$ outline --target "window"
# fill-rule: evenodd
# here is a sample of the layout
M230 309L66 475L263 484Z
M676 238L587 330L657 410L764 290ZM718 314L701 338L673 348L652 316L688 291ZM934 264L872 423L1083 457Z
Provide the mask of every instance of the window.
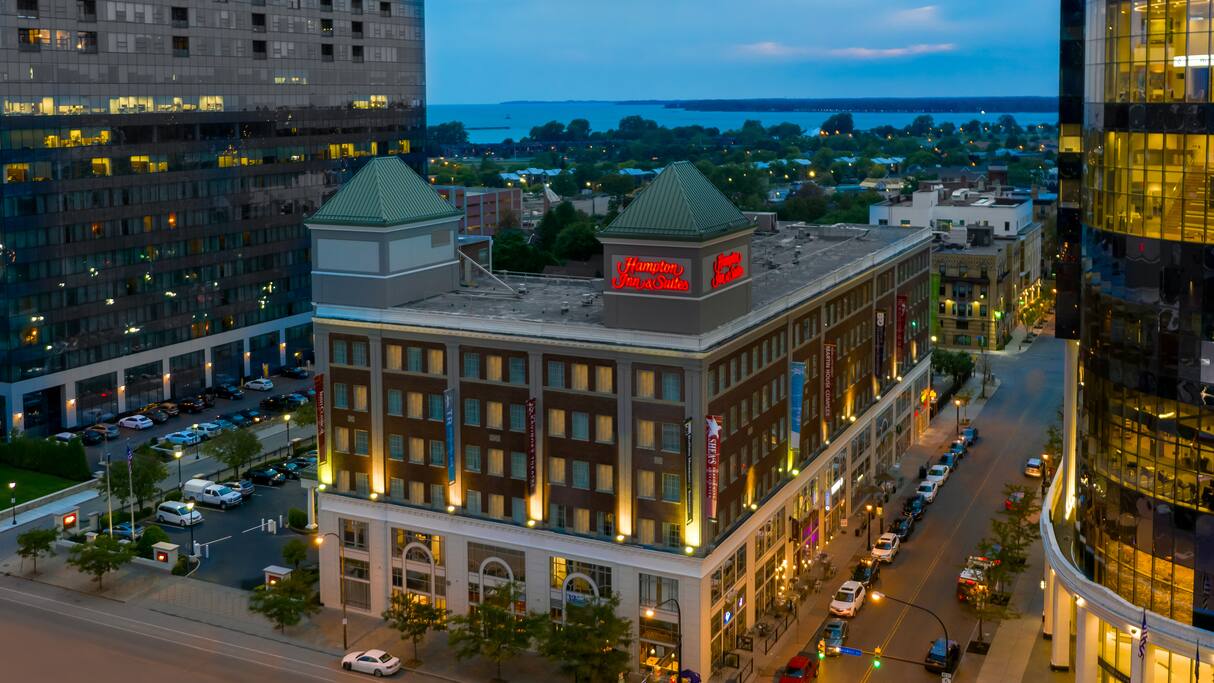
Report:
M575 533L579 533L586 534L590 532L590 519L589 510L584 508L575 508L574 521L574 529Z
M267 41L261 40L252 40L252 50L254 59L263 60L267 59Z
M595 391L601 393L612 393L614 389L613 386L613 374L611 366L597 366L596 370Z
M333 407L336 409L348 409L349 405L348 394L348 388L346 384L342 383L335 383L332 385L333 393Z
M637 382L635 392L635 396L641 398L653 398L655 395L655 375L653 371L649 370L637 370Z
M36 19L40 17L39 13L38 0L17 0L17 17L23 19Z
M370 492L369 484L369 475L365 472L354 472L355 491L358 495L365 496Z
M512 500L512 508L511 517L513 521L519 524L524 524L527 518L525 500L522 498L514 497Z
M486 379L490 381L495 381L500 382L502 379L502 356L492 355L486 358Z
M642 499L651 500L655 499L655 472L648 470L637 470L637 497Z
M566 483L565 468L565 459L558 457L549 457L549 483L563 485Z
M609 464L596 464L595 485L595 491L603 493L614 493L614 479L613 466Z
M404 439L402 435L396 434L390 434L388 441L389 460L404 461Z
M389 389L387 393L387 413L391 416L403 416L403 399L402 392L398 389Z
M481 422L480 407L480 401L477 399L464 399L463 406L464 424L470 426L480 426Z
M423 482L411 481L409 484L409 502L414 505L424 505L425 501L425 486Z
M361 367L365 367L369 366L368 350L368 346L367 342L357 341L352 343L351 347L352 351L352 364Z
M443 507L446 503L445 486L440 484L430 484L430 504L434 507Z
M662 423L662 437L661 450L665 452L678 453L681 451L682 432L681 425L673 423Z
M408 417L415 419L424 419L423 408L423 394L416 392L408 392L407 396L408 408Z
M349 429L345 427L336 427L334 430L334 450L343 453L349 453Z
M526 384L526 359L521 357L511 357L509 360L509 382L512 384Z
M462 376L466 378L475 379L480 379L480 353L467 352L463 354L463 361Z
M589 388L589 369L586 364L574 363L571 367L571 388L580 391L587 391Z
M334 61L334 46L330 43L325 43L321 45L321 51L322 61L329 62Z
M485 426L490 429L501 430L503 427L502 403L494 401L487 401L485 405Z
M381 1L379 4L379 11L381 17L391 17L392 13L391 2Z
M444 421L444 398L442 394L430 394L428 397L428 419L432 421Z
M525 452L511 451L511 478L518 480L526 480L527 476L527 460Z
M470 514L481 514L481 495L479 491L468 489L466 495L466 501L465 505L466 511Z
M662 399L668 401L681 401L681 376L677 373L673 373L667 372L662 374Z
M435 375L440 375L444 374L444 354L442 349L427 349L427 373Z
M395 477L391 477L389 481L389 497L398 500L403 500L405 496L405 483L403 479Z
M678 580L674 579L640 573L639 578L640 583L639 596L639 604L644 607L652 607L678 599Z
M681 527L678 523L662 522L662 541L665 546L670 547L678 547L682 545L681 538Z
M433 466L445 466L445 442L440 440L429 440L429 464Z
M491 447L488 451L488 465L487 474L500 477L504 475L504 454L503 450Z
M548 428L547 432L549 436L558 437L563 437L566 435L565 422L565 411L561 409L550 408L547 412L547 418Z
M190 45L188 36L172 36L172 48L174 57L188 57L190 54L189 44Z
M522 432L526 430L526 407L522 404L511 404L509 408L510 410L510 431L518 432Z
M353 385L353 408L355 411L366 412L368 409L368 388L364 385Z
M348 345L346 341L342 340L334 340L332 343L332 363L337 364L348 364Z
M367 550L368 527L368 523L366 522L342 518L340 521L342 542L345 547L360 550Z
M595 440L599 443L614 443L614 425L613 416L609 415L596 415L596 425Z
M266 15L263 13L253 13L251 16L252 19L251 24L253 32L264 33L266 32Z
M637 534L638 541L643 545L653 545L655 538L655 525L654 520L645 518L638 519Z
M327 37L331 37L334 30L334 24L332 19L322 19L320 25L321 33ZM331 2L328 7L331 9ZM324 6L322 3L322 9Z
M547 386L554 388L565 388L565 366L563 362L557 361L547 361Z
M419 464L424 462L424 458L425 440L419 437L410 437L409 442L409 462Z
M424 372L423 355L423 349L416 347L408 347L407 352L407 370L411 372Z
M469 472L479 473L482 467L481 460L481 450L479 446L473 445L465 445L464 462L465 470Z
M572 487L585 490L589 490L589 462L576 460L572 462Z
M489 494L489 502L488 515L495 518L500 518L504 517L504 499L502 495L498 494Z
M636 432L637 448L653 449L655 446L655 422L648 420L638 419Z
M355 429L354 432L354 454L364 456L369 455L369 435L367 430Z
M667 473L663 473L662 478L662 501L677 503L681 501L680 478L678 474Z
M589 414L582 412L573 412L571 415L571 438L575 440L589 441Z

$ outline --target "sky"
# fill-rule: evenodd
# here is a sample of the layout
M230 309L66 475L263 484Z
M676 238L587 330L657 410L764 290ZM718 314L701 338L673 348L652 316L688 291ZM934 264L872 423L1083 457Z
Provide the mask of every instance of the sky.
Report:
M779 97L802 98L845 96L1051 95L1057 93L1058 0L661 0L433 0L426 3L428 79L428 100L433 104L493 103L511 100L599 100Z

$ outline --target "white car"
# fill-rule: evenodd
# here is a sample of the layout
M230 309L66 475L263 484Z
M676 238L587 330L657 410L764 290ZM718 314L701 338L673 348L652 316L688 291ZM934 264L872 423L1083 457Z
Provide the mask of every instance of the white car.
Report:
M829 607L830 615L854 617L864 602L866 595L866 588L858 581L850 580L843 583L837 591L830 603Z
M193 425L191 429L201 435L202 438L207 439L213 438L222 433L223 429L218 424L209 422L204 422Z
M342 668L349 671L371 674L377 677L392 675L400 670L401 664L399 659L382 650L353 651L342 659Z
M167 443L174 445L191 446L200 443L201 439L200 435L190 430L183 430L166 434L162 440Z
M939 484L934 481L927 481L925 480L920 483L916 490L916 493L924 498L927 503L933 503L939 489Z
M895 533L884 533L879 538L871 551L872 557L882 562L891 563L898 552L900 547L900 539Z
M157 507L155 518L158 523L175 525L180 527L193 526L203 521L203 515L197 510L190 510L186 504L178 501L166 501Z
M946 465L940 464L936 464L929 469L924 481L936 482L941 486L947 481L950 475L950 468Z
M1043 473L1044 466L1042 460L1038 458L1028 458L1024 467L1024 472L1025 476L1037 478L1041 478Z
M274 387L273 382L267 378L259 378L250 381L243 386L247 389L270 392Z
M133 415L119 419L118 426L129 429L142 430L151 428L155 425L151 419L143 415Z
M71 442L73 439L77 438L77 435L71 432L61 432L56 434L52 437L55 441L66 444Z

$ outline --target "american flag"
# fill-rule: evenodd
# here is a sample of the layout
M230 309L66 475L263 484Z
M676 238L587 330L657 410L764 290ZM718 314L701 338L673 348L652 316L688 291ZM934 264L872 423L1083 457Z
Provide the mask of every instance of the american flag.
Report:
M127 458L128 470L132 469L133 463L133 452L130 446L128 444L127 449Z
M1144 607L1143 611L1138 648L1138 656L1140 660L1145 659L1146 651L1148 643L1148 628L1146 616L1146 610Z

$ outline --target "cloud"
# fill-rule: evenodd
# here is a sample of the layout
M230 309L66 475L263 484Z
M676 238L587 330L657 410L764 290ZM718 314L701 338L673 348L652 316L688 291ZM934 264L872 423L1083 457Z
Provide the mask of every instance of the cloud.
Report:
M754 43L744 44L735 46L734 52L740 56L764 59L789 59L807 57L813 55L813 50L807 47L794 46L771 41L763 41Z
M926 5L892 12L888 17L887 23L898 26L915 25L913 26L935 25L940 22L939 7L935 5Z
M954 43L916 44L907 46L886 48L850 47L827 49L793 45L771 41L763 41L752 43L737 45L732 49L735 55L748 59L774 61L793 61L821 57L860 60L871 60L894 59L929 54L952 52L957 48Z
M827 50L827 54L834 57L865 60L893 59L921 55L951 52L956 50L956 45L952 43L939 43L935 44L916 44L903 47L883 48L855 47L840 48Z

